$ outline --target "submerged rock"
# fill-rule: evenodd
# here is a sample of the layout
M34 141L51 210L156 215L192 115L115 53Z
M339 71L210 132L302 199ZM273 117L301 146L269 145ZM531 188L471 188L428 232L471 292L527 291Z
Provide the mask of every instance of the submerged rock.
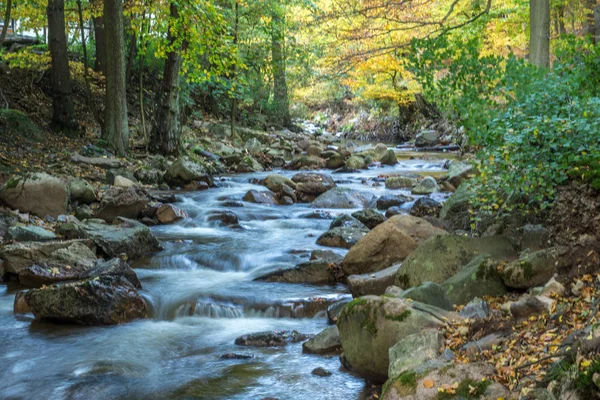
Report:
M276 203L275 197L273 193L269 191L262 191L262 192L255 190L250 190L244 195L243 200L245 201L254 203L270 205L275 205Z
M41 289L33 289L26 292L25 299L36 319L52 320L85 325L110 325L123 323L139 318L146 318L146 304L131 283L123 277L117 276L101 276L96 278L77 282L52 285Z
M341 226L329 230L320 236L317 240L317 244L329 247L336 247L349 249L359 242L369 231L365 226L364 228L353 226Z
M385 217L374 209L366 209L352 213L352 217L356 218L358 220L365 225L368 229L372 229L384 222L385 222Z
M416 186L412 188L412 193L419 195L428 195L439 191L439 187L436 181L433 177L427 177L420 181Z
M335 283L335 279L329 268L330 261L326 259L319 259L299 264L293 268L278 270L257 278L257 280L271 282L300 283L315 284L331 284Z
M410 202L414 200L412 197L401 195L384 195L377 200L377 209L382 210L387 210L392 207L399 206L406 203Z
M235 339L235 345L258 347L279 347L284 346L290 343L295 343L307 340L310 336L294 330L290 331L289 330L285 331L273 330L275 331L269 331L250 334L241 336Z

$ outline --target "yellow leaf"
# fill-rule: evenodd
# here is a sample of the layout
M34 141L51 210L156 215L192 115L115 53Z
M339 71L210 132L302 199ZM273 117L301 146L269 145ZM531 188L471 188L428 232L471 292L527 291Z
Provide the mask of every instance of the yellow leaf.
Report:
M425 379L423 382L423 386L427 389L429 389L433 387L434 385L434 381L430 379Z

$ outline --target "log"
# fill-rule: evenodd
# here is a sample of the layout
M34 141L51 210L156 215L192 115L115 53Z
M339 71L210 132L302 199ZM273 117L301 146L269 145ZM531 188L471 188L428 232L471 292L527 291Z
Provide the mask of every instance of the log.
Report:
M7 35L3 44L3 47L10 48L16 44L22 46L28 46L35 45L40 43L38 39L34 37L30 36L12 35Z
M105 169L109 169L120 168L123 164L119 159L113 158L93 157L89 157L83 156L76 152L70 156L71 161L77 164L85 164L94 166L99 167Z

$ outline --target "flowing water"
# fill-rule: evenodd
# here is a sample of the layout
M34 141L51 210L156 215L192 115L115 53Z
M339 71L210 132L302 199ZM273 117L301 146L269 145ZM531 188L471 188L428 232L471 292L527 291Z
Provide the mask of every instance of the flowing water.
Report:
M269 206L247 203L242 207L225 207L225 201L239 201L249 189L267 190L249 182L265 177L270 173L254 173L221 178L215 190L181 194L178 206L187 211L191 217L177 224L153 228L153 232L163 243L165 250L134 265L143 285L142 293L151 308L151 318L113 327L79 327L34 321L32 317L14 315L12 311L14 295L18 288L0 285L0 399L260 399L267 396L283 399L359 399L364 388L363 379L341 370L338 358L302 354L300 343L281 348L245 348L234 345L235 338L244 334L268 330L293 329L306 333L317 333L328 325L325 313L326 305L349 296L344 286L319 286L256 282L254 278L275 269L293 266L308 259L312 250L320 248L315 242L317 237L326 230L331 221L302 218L312 210L309 205ZM364 172L332 175L339 185L373 192L378 195L401 192L386 190L377 175L398 172L442 171L444 160L430 161L403 161L395 167L374 168ZM232 210L239 216L241 227L223 227L207 218L210 212ZM323 367L333 372L333 376L322 378L310 374L315 367ZM228 352L252 357L247 359L222 359ZM274 171L291 177L294 173L287 171ZM328 210L337 215L350 210ZM343 255L345 250L333 249Z

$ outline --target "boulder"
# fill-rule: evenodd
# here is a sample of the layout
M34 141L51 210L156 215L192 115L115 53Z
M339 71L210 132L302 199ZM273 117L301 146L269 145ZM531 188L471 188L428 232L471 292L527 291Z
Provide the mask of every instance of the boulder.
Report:
M133 172L126 168L119 168L117 169L111 169L106 172L106 183L110 185L115 185L116 179L120 176L134 183L138 183ZM121 181L124 182L126 181Z
M257 280L269 282L299 283L314 284L331 284L335 283L335 278L329 269L330 261L326 259L319 259L306 262L289 269L280 269L257 278Z
M433 237L422 243L407 257L398 273L396 280L396 285L403 288L407 288L418 285L427 280L441 284L463 269L476 255L487 254L499 260L512 259L516 258L516 252L512 244L507 238L499 236L476 238L454 235L443 235Z
M470 200L476 195L466 184L462 184L450 198L444 202L439 216L451 230L466 230L470 228L471 219L470 208L471 210Z
M388 376L394 378L411 369L425 363L430 360L436 359L440 355L440 351L444 346L444 336L436 329L426 329L416 333L408 335L402 339L389 349L389 361Z
M245 148L248 152L253 153L260 153L262 150L262 143L256 138L251 138L245 142Z
M136 182L133 181L125 177L119 175L115 177L114 184L112 184L116 187L127 188L134 186L136 186Z
M296 189L296 183L290 179L281 175L273 174L266 177L261 183L268 188L272 192L278 193L282 191L282 183L293 189Z
M435 146L440 143L440 137L441 137L440 133L434 130L425 130L420 132L416 135L415 142L415 147L431 147Z
M532 252L538 251L549 247L549 232L546 228L541 225L533 225L529 224L522 227L521 246L521 250L528 250Z
M379 160L381 164L388 165L396 165L398 162L396 154L393 150L389 149L391 150L386 150L383 154L379 156Z
M344 157L342 154L335 152L335 153L326 158L326 163L325 167L328 169L335 169L333 170L340 168L345 167L346 162Z
M54 233L43 228L38 226L18 226L13 226L8 229L6 238L10 240L22 242L31 241L39 241L37 242L56 240L57 238Z
M396 297L408 299L433 306L442 309L451 311L453 308L452 302L448 298L445 293L443 288L439 284L431 282L424 282L423 284L404 290L400 289L396 286L391 286L393 283L389 285L388 289L384 292L388 295Z
M558 252L556 248L551 248L523 255L520 259L516 260L505 265L501 272L501 277L507 287L518 289L528 289L537 286L544 285L555 273L558 260Z
M310 336L294 330L293 331L289 331L273 330L275 331L270 331L255 333L241 336L235 339L235 344L241 346L264 347L279 347L284 346L290 343L295 343L304 341L310 338Z
M96 193L93 187L90 183L85 180L81 178L73 178L69 180L69 188L71 203L76 201L81 204L90 204L96 201L97 198Z
M385 217L380 213L373 209L367 209L358 211L351 214L352 216L365 225L368 229L372 229L379 225L385 221Z
M243 200L249 202L260 204L275 205L276 203L275 197L273 193L269 191L256 191L258 190L250 190L244 195Z
M19 219L17 213L7 212L0 210L0 237L4 237L8 231L9 228L19 223Z
M448 181L455 187L459 187L463 181L467 180L470 176L475 175L476 171L474 167L471 163L463 162L452 162L449 167L448 172Z
M490 314L490 310L489 306L487 302L479 298L474 298L461 309L460 314L462 317L470 319L483 319L487 318Z
M95 248L88 241L80 240L71 240L69 241L31 242L18 243L6 245L0 248L0 258L4 260L3 267L6 274L18 275L29 266L36 265L48 269L59 268L67 266L74 268L92 268L96 262Z
M208 216L207 221L218 221L221 225L226 226L239 226L239 218L237 214L231 211L217 211L211 212Z
M448 297L453 304L460 305L466 304L477 297L489 296L494 297L505 295L507 290L498 272L498 263L495 259L483 254L474 258L461 270L445 281L442 285Z
M314 337L303 343L302 348L304 353L315 354L326 354L339 352L341 349L341 344L339 334L338 326L333 326L325 329Z
M368 228L362 228L354 226L341 226L329 230L320 236L317 240L317 244L329 247L337 247L349 249L357 243L369 232Z
M386 210L392 207L400 206L403 204L410 202L414 200L412 197L401 195L385 195L377 199L377 209L382 210Z
M78 164L85 164L94 166L105 169L111 169L120 168L123 163L119 159L108 157L91 157L83 156L75 152L71 154L70 159L73 163Z
M22 177L14 177L8 180L0 189L0 203L1 203L13 209L17 209L22 212L28 212L40 217L50 216L55 218L62 214L66 214L70 197L69 188L59 178L43 173L35 173L33 174L28 174Z
M319 157L303 155L290 162L286 167L287 169L294 170L302 170L321 169L325 167L325 161Z
M429 195L435 193L439 191L439 187L436 180L432 177L427 177L422 180L415 186L412 189L412 194L421 195Z
M141 168L135 171L134 175L137 180L143 184L148 185L161 185L164 181L164 174L161 170L154 168L147 169L145 168Z
M260 172L264 171L264 167L253 157L248 155L243 157L236 167L236 172L244 173L253 172Z
M369 206L375 197L372 193L357 190L345 187L336 187L322 194L314 200L311 206L313 208L338 209L348 209L365 208Z
M145 192L140 188L136 186L126 188L112 187L106 191L95 216L108 222L112 222L115 218L120 217L134 219L141 217L142 212L149 203L149 199Z
M434 217L438 215L442 207L442 204L428 196L417 199L410 210L410 215L418 217L424 217L429 216Z
M164 179L171 187L182 186L195 181L201 181L207 183L210 187L212 184L212 179L204 167L200 164L193 161L186 157L180 158L170 166L164 175Z
M119 258L115 258L108 261L99 260L96 265L82 264L68 265L49 268L37 265L33 265L24 269L19 274L19 281L23 286L31 288L38 288L43 286L66 281L82 280L99 276L123 276L136 288L141 288L141 284L134 270L125 262Z
M347 169L354 170L362 169L366 167L365 161L362 157L353 155L355 156L352 156L346 160L345 166Z
M119 276L101 276L92 279L70 283L57 284L38 289L29 290L25 295L25 299L36 319L41 320L49 320L86 325L111 325L123 323L136 319L146 317L146 304L135 288L126 278Z
M343 214L338 217L330 224L329 228L330 230L339 227L353 227L361 229L368 229L365 224L360 221L352 216L347 214Z
M322 148L319 146L312 144L306 151L306 153L310 156L320 157L322 152Z
M417 184L418 180L418 176L408 175L397 175L393 176L389 176L385 182L385 187L388 189L400 189L411 188Z
M525 295L524 297L510 304L510 311L514 318L518 320L529 318L531 316L543 314L548 314L552 312L555 301L545 296L529 296Z
M453 318L450 313L430 306L415 302L410 302L405 299L373 296L366 296L354 300L345 306L340 315L337 324L346 362L351 369L375 383L383 382L387 379L389 363L389 349L405 337L428 328L436 329L445 325L448 319Z
M319 376L322 377L327 377L332 375L332 372L322 367L317 367L310 373L313 375Z
M325 174L311 173L300 173L293 176L292 181L297 184L295 187L296 191L306 196L318 196L337 186L331 177L331 176ZM299 196L301 200L303 196ZM313 197L310 201L314 199Z
M156 211L155 216L161 224L170 224L184 219L188 217L187 213L179 208L171 204L162 204Z
M349 289L353 297L359 297L367 295L383 295L388 287L394 284L395 277L400 264L372 273L356 275L350 275L347 279Z
M399 215L391 218L374 228L349 251L342 264L343 271L348 275L375 272L391 266L402 261L423 241L434 235L442 235L446 232L434 227L427 221L416 217Z
M93 222L89 222L80 226L82 233L88 238L107 256L111 258L125 256L129 261L133 261L162 249L158 241L152 234L148 227L137 221L119 218L117 224L110 225Z

